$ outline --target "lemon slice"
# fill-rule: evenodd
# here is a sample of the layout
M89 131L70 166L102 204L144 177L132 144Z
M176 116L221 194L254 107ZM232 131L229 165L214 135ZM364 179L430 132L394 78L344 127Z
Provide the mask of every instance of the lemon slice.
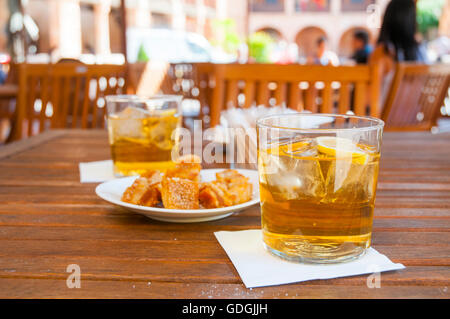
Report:
M170 109L166 110L162 110L157 114L162 117L173 116L176 114L177 110L175 109Z
M318 151L324 154L335 157L346 157L351 158L353 163L355 163L363 165L367 163L369 159L369 155L363 151L359 149L357 145L350 140L345 138L324 136L316 138L318 146Z
M281 151L287 154L290 154L299 152L303 150L309 143L308 143L304 141L298 141L300 142L289 143L291 144L286 144L282 145L279 147Z

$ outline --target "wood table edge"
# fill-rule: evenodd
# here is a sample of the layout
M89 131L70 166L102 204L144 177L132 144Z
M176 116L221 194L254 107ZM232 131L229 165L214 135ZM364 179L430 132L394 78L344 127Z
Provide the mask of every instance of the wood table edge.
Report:
M65 135L70 131L66 130L50 130L41 134L34 136L2 146L0 148L0 159L3 159L21 152L28 150L37 146L41 144L49 141L57 137Z

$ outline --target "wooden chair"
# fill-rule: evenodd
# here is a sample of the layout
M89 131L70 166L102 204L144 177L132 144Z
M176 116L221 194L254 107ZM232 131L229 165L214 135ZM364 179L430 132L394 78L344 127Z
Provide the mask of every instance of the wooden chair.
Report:
M125 65L88 65L67 62L59 64L24 64L18 65L19 83L19 92L13 131L10 140L16 140L27 136L31 136L50 128L92 128L105 127L104 118L106 110L104 96L112 94L119 94L125 91Z
M139 62L133 63L128 65L129 69L127 80L127 84L128 90L130 90L132 94L143 95L150 95L157 94L160 90L165 77L169 69L169 63L160 61L153 61L149 62Z
M18 91L17 69L15 64L11 63L9 69L8 75L5 83L0 85L0 145L7 141L13 124L14 116L14 112L17 99Z
M253 64L241 65L237 64L217 65L215 69L215 86L211 110L211 127L219 123L221 110L231 107L249 107L253 105L280 105L284 104L288 107L297 110L308 110L313 112L330 113L345 113L350 110L359 115L370 115L378 117L380 112L379 103L379 89L378 70L374 67L360 65L356 66L343 66L337 67L329 66L295 65Z
M162 92L168 94L177 94L182 95L186 99L190 99L197 100L200 105L200 110L199 117L203 118L203 110L210 110L213 91L213 81L215 69L214 64L210 63L182 63L178 64L171 64L166 76L161 86Z
M153 62L139 63L129 64L130 70L128 81L128 87L131 86L133 93L138 94L150 95L159 93L181 95L186 99L198 100L200 106L200 113L195 116L203 118L203 110L209 110L212 97L212 91L214 68L214 64L210 63L171 63Z
M440 108L448 92L450 84L450 65L427 65L407 63L399 63L396 67L396 71L382 113L382 118L386 124L386 130L396 131L409 130L429 130L435 125L440 112Z

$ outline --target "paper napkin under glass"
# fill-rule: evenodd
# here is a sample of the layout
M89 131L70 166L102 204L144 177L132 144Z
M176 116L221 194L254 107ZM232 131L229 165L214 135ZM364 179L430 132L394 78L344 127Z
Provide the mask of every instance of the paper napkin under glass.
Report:
M113 171L113 162L110 160L105 160L103 161L89 162L83 163L79 163L80 181L82 183L97 183L106 181L111 180L115 178Z
M401 264L393 263L384 255L371 248L369 248L363 256L355 260L347 262L334 264L311 264L290 262L277 257L266 251L263 245L261 230L244 230L242 231L220 231L214 233L217 239L226 252L247 288L259 287L277 285L299 282L318 279L326 279L382 272L406 268Z

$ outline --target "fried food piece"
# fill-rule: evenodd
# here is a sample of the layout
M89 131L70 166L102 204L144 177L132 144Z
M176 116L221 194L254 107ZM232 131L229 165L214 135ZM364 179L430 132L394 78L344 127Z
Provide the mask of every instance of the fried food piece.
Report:
M137 205L152 206L156 205L159 201L160 194L155 185L151 185L148 178L143 177L138 177L131 186L127 188L122 197L121 200L125 202Z
M231 198L233 198L233 205L244 203L252 199L253 186L251 183L245 182L246 183L242 183L230 184L228 187L228 193Z
M244 176L237 171L232 169L229 169L216 173L216 180L224 183L228 185L229 184L244 183L248 182L248 178Z
M151 184L152 184L163 181L162 180L163 174L158 170L149 170L139 176L150 180Z
M161 182L159 183L155 184L151 187L154 187L156 189L158 198L158 202L161 202L162 200L162 184Z
M134 204L148 206L155 206L162 201L165 208L172 209L184 209L213 208L225 207L235 205L249 201L252 196L252 185L247 178L235 170L228 169L221 172L216 173L217 180L199 184L201 167L200 158L194 155L188 155L180 158L176 163L175 168L168 170L165 175L159 171L155 170L148 171L135 180L132 186L126 189L122 197L122 201Z
M162 192L161 190L162 197L162 201L165 208L172 209L199 209L199 184L195 181L187 179L183 179L176 177L169 177L165 176L162 181Z
M201 160L198 156L190 154L191 155L186 155L179 158L176 162L175 167L167 170L165 176L168 177L176 177L182 179L187 179L192 181L199 182L200 180Z
M127 188L123 194L121 200L128 203L135 204L139 204L140 201L147 191L149 185L147 179L143 178L137 178L130 187Z
M184 155L180 157L175 161L178 163L184 163L197 164L201 164L201 160L200 157L194 154L187 154L189 155Z
M233 205L241 204L250 200L252 196L253 186L249 181L249 179L235 170L230 169L220 172L216 173L217 182L218 181L225 184L227 188L228 195L233 199Z
M156 194L157 196L158 202L160 202L162 198L161 197L161 188L162 190L161 182L163 178L164 174L161 172L157 170L150 170L140 176L148 179L150 186ZM150 205L145 205L148 206Z
M220 207L220 204L216 194L212 189L211 187L204 185L206 186L201 187L199 191L199 199L200 207L209 209L212 208L216 208Z
M200 187L199 196L199 200L201 207L208 208L216 208L229 206L233 205L233 198L229 194L226 185L220 182L214 181L212 182L202 183Z
M122 197L122 201L138 205L149 206L154 206L161 201L161 188L162 174L160 171L155 170L149 171L143 174L138 178L134 182L131 186L127 188Z
M146 194L139 204L144 206L153 207L157 205L157 204L161 202L161 193L157 185L151 185L148 190Z

